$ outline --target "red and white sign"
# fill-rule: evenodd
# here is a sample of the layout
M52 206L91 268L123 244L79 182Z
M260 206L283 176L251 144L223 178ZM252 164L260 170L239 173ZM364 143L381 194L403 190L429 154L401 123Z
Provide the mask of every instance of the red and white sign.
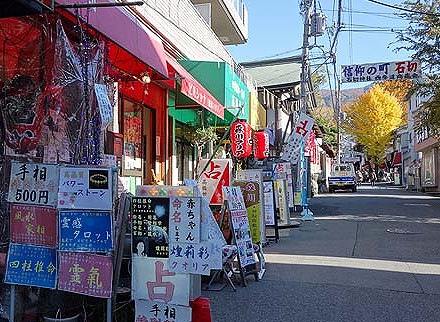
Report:
M312 131L312 128L314 123L314 119L304 113L301 113L292 133L289 135L286 146L284 147L281 159L292 162L294 165L298 162L300 154L300 150L301 146L305 143L309 136Z
M57 242L57 212L55 208L34 206L30 205L11 204L10 208L11 238L11 242L25 244L30 244L40 246L44 246L56 248Z
M178 305L189 306L190 282L190 275L171 272L168 266L168 259L162 258L146 258L132 257L132 299L138 300L139 299Z
M232 170L232 160L228 159L216 159L210 160L204 159L200 161L199 168L199 172L203 170L208 162L209 161L209 164L200 176L198 183L199 188L203 197L206 197L210 204L211 205L223 205L223 195L222 186L231 186Z

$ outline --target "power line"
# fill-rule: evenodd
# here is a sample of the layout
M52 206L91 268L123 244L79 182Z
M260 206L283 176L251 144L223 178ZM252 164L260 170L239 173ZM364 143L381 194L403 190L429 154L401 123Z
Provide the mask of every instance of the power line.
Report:
M392 5L378 1L374 0L367 0L367 1L380 5L391 8L407 12L409 12L417 14L427 15L431 16L440 17L440 14L431 13L427 12L423 12L415 10L405 8L397 6Z

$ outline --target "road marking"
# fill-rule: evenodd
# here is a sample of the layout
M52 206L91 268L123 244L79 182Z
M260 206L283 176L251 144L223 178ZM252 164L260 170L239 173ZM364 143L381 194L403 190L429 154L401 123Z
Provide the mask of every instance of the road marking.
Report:
M296 265L304 265L323 266L347 268L362 269L384 271L431 275L440 275L440 264L432 264L412 262L393 261L389 260L367 259L358 258L338 257L321 256L301 255L269 254L265 253L265 259L267 263L287 264Z

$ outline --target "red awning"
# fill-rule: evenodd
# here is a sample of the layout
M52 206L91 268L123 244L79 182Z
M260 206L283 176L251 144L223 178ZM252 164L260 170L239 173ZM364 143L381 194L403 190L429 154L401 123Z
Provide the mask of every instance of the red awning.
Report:
M394 166L401 165L402 161L402 157L401 152L395 152L393 157L392 166Z
M170 67L170 73L176 72L181 78L181 87L180 91L189 98L199 104L206 109L222 119L224 119L224 106L215 99L212 94L201 85L186 69L179 64L177 60L168 54L166 54L167 60Z
M98 7L100 8L79 9L81 17L91 25L95 29L120 46L162 75L168 77L165 52L161 40L157 37L143 25L137 21L135 17L128 12L124 7ZM56 2L61 5L68 5L72 4L72 0L57 0ZM75 4L89 3L89 0L75 0ZM108 0L102 0L98 3L108 3L114 1ZM66 9L75 15L76 9Z

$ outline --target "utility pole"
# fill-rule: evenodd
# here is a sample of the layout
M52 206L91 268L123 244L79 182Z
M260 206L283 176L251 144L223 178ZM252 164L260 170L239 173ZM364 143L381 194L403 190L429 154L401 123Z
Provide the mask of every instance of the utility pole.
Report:
M304 15L304 29L303 38L302 57L301 76L300 99L300 113L307 113L307 97L308 99L307 91L309 79L309 45L310 27L310 23L314 0L303 0L301 4ZM300 218L304 221L313 221L314 219L313 212L309 209L307 199L307 197L302 194L307 194L307 188L304 190L304 184L306 188L311 181L307 177L311 174L307 170L306 162L304 160L304 148L305 142L301 142L302 146L301 151L302 156L298 165L298 167L303 168L298 172L304 174L297 178L302 182L295 185L300 187L302 196L301 199L305 198L305 203L301 205L304 207ZM308 181L306 183L302 180Z
M304 0L302 4L304 12L304 31L303 35L302 58L301 76L300 99L300 112L307 112L307 88L309 69L309 45L310 23L310 19L313 7L313 0Z

